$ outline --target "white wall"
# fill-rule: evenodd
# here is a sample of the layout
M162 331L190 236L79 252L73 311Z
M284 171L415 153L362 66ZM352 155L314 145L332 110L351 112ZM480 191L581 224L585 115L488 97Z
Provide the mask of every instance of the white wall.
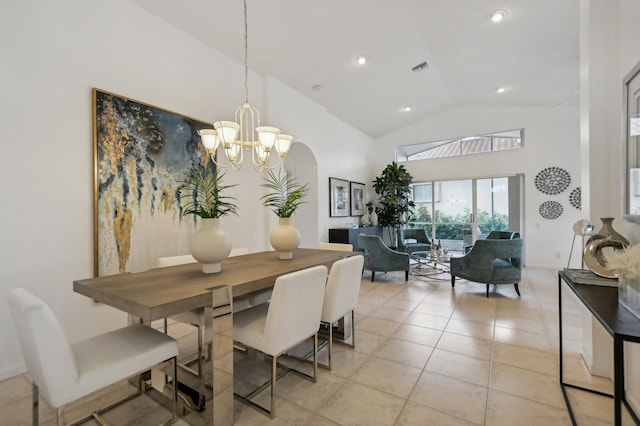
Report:
M564 267L567 263L573 237L572 225L583 214L569 204L569 192L580 185L579 128L579 112L577 107L568 106L559 108L458 108L378 139L378 148L384 152L386 159L378 158L377 168L383 170L385 163L394 160L395 146L524 128L525 132L523 149L440 159L415 161L404 163L416 181L444 180L525 174L525 228L522 234L525 240L526 264L530 266ZM549 166L562 167L570 173L572 181L568 189L560 194L552 196L543 194L535 188L534 180L537 173ZM541 217L538 210L541 203L548 200L558 201L563 207L563 213L557 220L549 220Z
M25 371L5 296L7 289L18 286L29 288L48 302L59 316L72 341L126 324L126 316L117 310L96 304L72 291L72 280L93 276L93 158L91 89L95 87L202 120L229 119L244 97L242 66L187 36L127 1L26 0L0 3L0 50L3 54L0 80L3 154L0 158L0 183L4 200L0 221L5 225L0 252L2 279L0 285L0 379ZM328 225L328 175L363 181L369 175L364 157L371 140L361 133L341 123L311 101L273 79L250 73L250 100L260 108L266 122L276 123L310 148L318 161L319 238L325 238ZM234 247L247 247L253 251L268 249L269 213L257 200L265 191L260 185L261 176L246 165L240 172L229 172L224 183L240 183L232 195L238 198L240 217L223 218L223 224L232 234Z

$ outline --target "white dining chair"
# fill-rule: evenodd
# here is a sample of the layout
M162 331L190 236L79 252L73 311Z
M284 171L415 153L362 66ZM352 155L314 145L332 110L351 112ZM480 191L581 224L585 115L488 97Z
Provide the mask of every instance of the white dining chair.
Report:
M293 347L313 337L314 342L313 375L308 375L298 371L292 370L315 382L317 377L317 366L318 326L321 318L323 298L328 269L324 266L317 266L280 276L276 280L270 302L234 314L233 325L234 340L244 346L255 349L271 357L270 408L266 408L251 399L270 382L245 395L233 393L237 399L274 418L276 413L275 406L275 398L278 357Z
M198 390L200 397L198 401L193 401L197 409L203 408L205 401L204 397L207 384L205 377L204 361L210 358L212 349L213 331L205 327L205 309L194 309L170 316L169 319L180 322L193 325L197 330L197 370L192 370L189 364L193 363L193 359L185 364L180 364L181 367L197 376L200 381ZM267 302L270 297L270 289L259 292L234 300L234 309L246 309L254 305ZM174 266L197 262L191 255L180 255L176 256L162 257L157 258L156 267L161 267ZM235 248L231 250L229 257L241 256L249 253L248 248ZM164 330L166 334L168 330L167 320L165 317L164 324ZM207 356L205 357L203 352L203 348L206 343L207 347Z
M328 329L328 364L322 366L331 369L332 365L333 333L333 324L350 314L351 344L344 342L340 342L355 348L355 310L357 303L360 289L361 279L361 275L364 259L363 255L356 255L343 259L339 260L333 263L328 278L324 294L324 299L321 320L321 325Z
M150 327L140 324L131 325L72 344L68 342L66 335L53 311L39 298L23 288L9 289L8 300L28 373L32 381L33 404L32 409L33 425L39 425L38 403L40 394L56 412L56 424L61 425L64 419L63 409L65 405L122 380L144 372L156 365L172 359L173 367L173 416L166 424L176 421L177 389L177 365L178 345L176 340ZM97 411L73 423L80 423L92 417L105 424L101 415L108 409L141 394L142 386L140 381L138 392L104 409Z

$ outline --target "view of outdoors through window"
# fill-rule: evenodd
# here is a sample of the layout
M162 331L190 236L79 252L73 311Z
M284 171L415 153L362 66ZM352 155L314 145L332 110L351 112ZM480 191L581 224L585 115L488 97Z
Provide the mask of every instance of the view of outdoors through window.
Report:
M454 139L443 140L411 145L399 146L396 152L397 161L411 161L427 159L432 159L481 153L517 149L522 147L523 142L524 128L519 130L507 131L482 135L477 135Z
M465 247L472 245L474 238L484 238L492 230L509 230L509 206L508 177L503 177L422 183L413 183L413 195L416 206L413 221L414 227L425 228L428 235L445 248L456 251L464 251Z

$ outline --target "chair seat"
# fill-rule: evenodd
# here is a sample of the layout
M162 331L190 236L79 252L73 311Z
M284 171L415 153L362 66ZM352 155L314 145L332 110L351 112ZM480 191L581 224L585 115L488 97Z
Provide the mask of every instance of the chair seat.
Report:
M264 332L269 304L262 304L242 311L238 313L234 314L233 323L233 327L234 339L260 351L266 353L264 342ZM270 355L276 355L278 354L267 353Z
M178 345L176 340L156 330L141 324L137 324L116 330L87 339L72 346L78 373L78 382L76 387L68 389L69 394L62 398L65 404L85 395L146 370L151 365L170 359L178 354Z

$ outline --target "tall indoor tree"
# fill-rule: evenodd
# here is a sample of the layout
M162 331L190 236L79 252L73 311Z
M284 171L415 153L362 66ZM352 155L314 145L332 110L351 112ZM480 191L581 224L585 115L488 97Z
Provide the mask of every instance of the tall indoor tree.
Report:
M413 178L403 165L391 162L373 182L373 186L374 190L378 196L378 206L376 210L379 226L386 227L389 233L389 240L393 246L397 246L398 232L400 228L408 223L411 215L415 206L412 196L412 192L411 185Z

